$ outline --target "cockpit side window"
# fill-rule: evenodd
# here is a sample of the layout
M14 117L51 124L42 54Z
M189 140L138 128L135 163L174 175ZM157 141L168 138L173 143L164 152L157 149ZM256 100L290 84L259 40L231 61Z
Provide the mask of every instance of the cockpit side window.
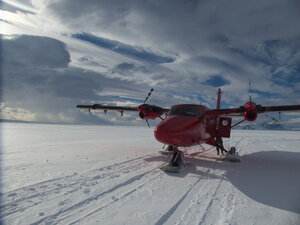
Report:
M198 108L196 107L182 106L178 106L176 107L172 107L169 113L169 115L173 115L188 116L197 116L198 110Z

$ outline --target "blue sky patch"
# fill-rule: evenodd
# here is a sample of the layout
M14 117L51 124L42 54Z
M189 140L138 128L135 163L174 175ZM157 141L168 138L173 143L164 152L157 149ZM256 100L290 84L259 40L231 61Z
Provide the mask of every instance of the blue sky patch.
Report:
M142 48L137 48L137 46L133 46L122 43L117 41L111 40L85 33L80 33L82 34L76 34L72 35L72 37L77 39L91 43L95 45L118 53L124 55L140 60L146 61L150 63L158 63L156 64L165 63L171 63L175 61L175 58L166 56L159 55L149 51L147 51Z
M210 76L210 78L204 82L203 83L204 85L208 85L214 87L222 87L222 86L230 84L231 83L227 80L218 75L213 75L215 76Z

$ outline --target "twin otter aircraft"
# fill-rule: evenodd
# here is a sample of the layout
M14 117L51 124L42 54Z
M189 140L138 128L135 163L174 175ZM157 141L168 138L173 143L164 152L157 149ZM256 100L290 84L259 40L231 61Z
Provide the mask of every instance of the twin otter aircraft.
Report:
M256 120L259 113L276 112L289 112L300 111L300 105L276 106L263 106L255 104L251 99L245 104L237 108L220 109L221 97L221 91L219 87L216 109L208 109L207 107L200 105L193 105L189 104L175 105L168 109L153 105L145 104L153 90L152 88L149 93L143 104L142 104L137 107L129 107L107 106L98 104L90 105L77 105L77 108L82 108L90 110L104 110L105 114L109 110L119 111L123 116L123 112L128 111L138 112L141 119L146 120L149 127L148 119L153 119L160 118L162 121L158 124L154 130L154 135L157 140L162 143L168 145L167 149L172 156L168 165L162 169L170 172L179 170L182 165L182 153L178 149L178 147L188 147L205 143L206 144L216 147L219 154L219 149L228 153L228 155L235 156L235 149L233 148L229 151L225 150L223 146L222 138L230 138L231 129L244 121L248 121L252 122ZM232 116L238 116L243 118L238 123L232 124ZM165 115L164 119L162 116Z

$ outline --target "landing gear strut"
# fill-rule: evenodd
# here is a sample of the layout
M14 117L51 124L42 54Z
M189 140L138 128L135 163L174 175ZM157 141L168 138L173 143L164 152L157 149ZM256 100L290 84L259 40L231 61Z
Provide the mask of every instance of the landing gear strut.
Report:
M165 149L167 150L159 151L160 154L165 155L171 155L172 153L172 152L177 148L171 145L167 145L169 146Z
M172 153L172 156L169 162L169 165L175 167L180 167L182 163L183 159L182 161L182 152L180 151L176 148L175 148Z
M165 171L166 172L175 173L179 173L179 172L185 165L184 166L182 151L179 151L177 147L171 146L170 148L168 152L170 152L172 154L168 163L168 164L162 167L161 166L161 170Z

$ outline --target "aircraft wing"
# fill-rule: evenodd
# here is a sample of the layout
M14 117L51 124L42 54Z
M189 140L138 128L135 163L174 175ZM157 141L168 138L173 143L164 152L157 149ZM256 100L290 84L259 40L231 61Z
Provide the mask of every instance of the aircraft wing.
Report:
M236 116L246 116L244 115L248 113L246 112L253 113L266 113L287 112L300 112L300 105L295 105L275 106L265 106L257 105L254 103L249 102L251 103L246 103L245 105L238 108L221 109L209 110L207 113L215 115Z
M136 107L130 107L114 106L107 106L99 104L96 104L92 105L77 105L76 107L78 108L92 110L104 110L121 111L128 111L137 112L138 110L138 108Z
M77 108L92 110L104 110L104 112L109 111L119 111L123 116L123 112L127 111L132 112L138 112L138 114L141 119L145 119L145 120L158 118L158 117L162 119L161 116L169 111L169 109L166 109L158 106L146 104L142 104L136 107L132 107L112 106L108 106L99 104L96 104L92 105L77 105Z
M290 105L286 106L271 106L261 107L261 111L260 111L261 113L266 112L295 112L300 111L300 105Z

